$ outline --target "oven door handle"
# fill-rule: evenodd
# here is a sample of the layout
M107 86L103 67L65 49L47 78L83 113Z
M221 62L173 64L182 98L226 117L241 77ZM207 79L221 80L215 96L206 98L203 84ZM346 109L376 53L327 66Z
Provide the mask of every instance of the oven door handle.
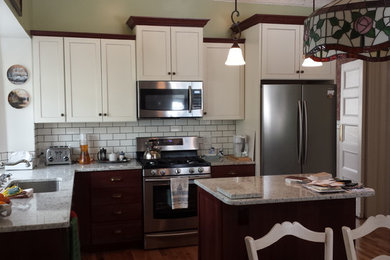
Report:
M191 235L197 235L198 233L198 231L189 231L187 232L181 232L169 233L153 234L147 234L148 237L157 237L155 238L162 237L172 237L176 236Z
M169 182L171 178L144 178L144 181L147 182ZM203 175L199 177L189 177L189 182L192 183L193 183L193 180L199 179L210 178L211 176L210 174L207 174ZM176 178L178 177L174 177L172 178Z

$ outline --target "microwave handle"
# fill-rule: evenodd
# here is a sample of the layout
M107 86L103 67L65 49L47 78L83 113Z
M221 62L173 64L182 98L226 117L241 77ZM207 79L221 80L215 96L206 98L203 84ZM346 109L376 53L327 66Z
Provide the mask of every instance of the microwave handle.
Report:
M188 87L189 95L189 113L192 113L192 87L190 86Z

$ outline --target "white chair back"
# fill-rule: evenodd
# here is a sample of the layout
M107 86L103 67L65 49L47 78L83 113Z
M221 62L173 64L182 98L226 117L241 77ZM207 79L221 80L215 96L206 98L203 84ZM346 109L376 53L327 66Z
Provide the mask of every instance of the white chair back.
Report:
M258 260L257 251L265 248L271 245L276 242L284 236L291 235L304 240L321 243L324 243L325 252L324 255L324 260L332 260L333 256L333 230L330 228L325 228L325 232L315 232L308 229L303 226L297 222L292 223L290 222L284 222L281 224L275 224L271 230L264 236L256 240L249 236L245 236L245 241L249 260Z
M342 230L344 241L347 257L348 260L357 260L356 251L354 245L354 240L365 236L377 229L383 227L390 229L390 215L385 216L383 215L378 215L376 216L372 216L367 219L361 226L352 230L348 227L344 226L343 225ZM372 259L375 260L390 260L390 256L384 255L380 255Z

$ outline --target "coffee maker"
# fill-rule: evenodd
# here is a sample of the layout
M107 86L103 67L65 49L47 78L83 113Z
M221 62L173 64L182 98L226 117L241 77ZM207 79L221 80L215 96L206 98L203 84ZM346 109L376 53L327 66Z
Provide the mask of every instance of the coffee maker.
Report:
M247 157L248 155L248 136L244 135L236 135L234 136L233 137L233 146L234 156L237 157Z

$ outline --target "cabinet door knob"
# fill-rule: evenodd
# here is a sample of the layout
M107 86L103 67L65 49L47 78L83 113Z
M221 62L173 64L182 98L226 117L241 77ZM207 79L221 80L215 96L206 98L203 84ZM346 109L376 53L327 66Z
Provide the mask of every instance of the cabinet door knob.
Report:
M302 70L299 72L303 74L304 72L304 70Z
M174 72L171 74L176 75L176 73Z
M203 115L207 115L207 114L206 110L204 113L203 111Z
M107 113L102 114L105 116L107 116Z
M171 75L171 72L168 72L168 75Z
M63 113L61 113L61 117L64 117L66 115Z
M102 113L97 114L100 116L102 116Z
M299 70L297 70L296 73L299 73Z

